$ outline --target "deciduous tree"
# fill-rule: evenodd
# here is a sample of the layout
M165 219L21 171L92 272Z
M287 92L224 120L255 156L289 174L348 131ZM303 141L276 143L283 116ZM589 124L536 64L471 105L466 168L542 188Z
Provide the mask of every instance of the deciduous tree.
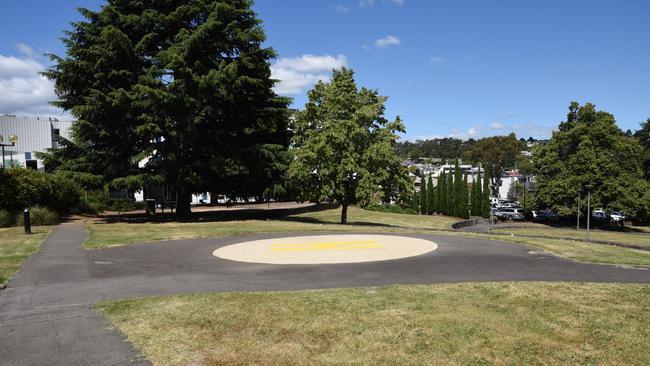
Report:
M490 187L492 195L498 197L498 190L501 185L501 178L505 169L514 165L517 156L521 149L521 143L517 139L514 132L507 136L497 136L489 137L478 140L468 152L468 156L471 160L482 163L486 175L490 180Z
M535 156L535 169L537 184L536 204L541 207L550 207L564 215L576 215L576 199L579 192L583 200L580 206L586 208L587 191L591 191L591 207L620 210L632 217L647 217L649 184L644 180L641 165L641 148L636 139L627 136L617 125L613 115L604 111L597 111L594 105L590 103L581 106L576 102L571 102L566 120L560 123L558 131L554 132L549 144L538 149Z
M402 167L393 147L398 137L397 132L404 132L404 126L399 117L389 122L384 116L386 97L379 95L378 91L365 88L358 88L353 77L353 70L346 68L333 71L331 82L318 82L308 94L308 100L304 109L297 113L293 127L292 151L295 156L289 168L289 175L294 182L300 198L318 202L325 201L336 202L342 206L341 223L347 223L347 206L355 204L367 204L372 193L381 192L383 201L398 200L412 187L406 169Z

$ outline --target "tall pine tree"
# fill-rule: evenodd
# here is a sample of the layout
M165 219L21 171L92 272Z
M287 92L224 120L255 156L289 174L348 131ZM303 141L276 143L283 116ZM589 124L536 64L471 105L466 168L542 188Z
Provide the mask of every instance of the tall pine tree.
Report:
M487 218L491 216L490 197L490 181L487 172L483 176L483 183L481 204L482 212L483 217Z
M461 217L462 215L462 206L464 201L462 195L462 172L459 165L459 161L456 160L454 169L454 213L453 211L454 216Z
M478 172L476 179L474 179L472 187L472 192L473 202L471 214L473 216L483 216L482 199L483 201L482 184L482 174L480 166Z
M455 208L454 195L455 191L454 184L455 184L454 179L454 172L450 171L447 175L446 196L447 196L446 201L446 210L445 214L450 216L454 216L454 206Z
M428 203L427 196L427 189L426 180L424 175L423 174L421 178L420 195L420 213L424 215L427 214L427 209L428 211L427 204Z
M433 188L433 183L431 173L428 178L427 185L427 214L431 215L434 213L435 209L434 210L435 201L434 196L435 192Z
M440 214L446 214L446 176L445 172L441 168L438 178L438 182L436 191L437 195L437 212Z
M469 205L468 184L468 178L466 174L463 175L461 190L461 195L459 204L460 206L460 217L468 219L469 217L469 208L468 203Z
M260 196L265 189L279 182L288 162L288 100L274 94L269 62L275 57L275 51L264 46L265 34L249 0L218 1L210 0L172 0L155 2L107 0L98 12L80 8L84 20L72 24L73 29L65 33L66 57L50 56L54 64L45 74L54 82L58 99L54 104L72 114L77 120L71 129L77 140L91 151L98 169L116 187L138 188L151 179L162 180L175 192L178 215L190 214L191 193L207 191L241 197Z

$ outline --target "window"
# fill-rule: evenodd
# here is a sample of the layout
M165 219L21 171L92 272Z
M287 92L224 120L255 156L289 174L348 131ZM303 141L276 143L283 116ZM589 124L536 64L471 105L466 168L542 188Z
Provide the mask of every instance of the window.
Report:
M52 130L52 147L54 148L58 148L59 146L60 133L60 129L54 128Z

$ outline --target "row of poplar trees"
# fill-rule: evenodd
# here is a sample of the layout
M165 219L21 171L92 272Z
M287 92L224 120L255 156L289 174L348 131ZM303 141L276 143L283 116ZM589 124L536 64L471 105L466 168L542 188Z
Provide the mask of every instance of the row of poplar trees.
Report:
M416 193L413 198L413 209L423 214L432 215L433 213L464 218L468 218L472 216L489 217L490 213L490 208L489 197L490 193L489 186L489 178L479 170L476 180L470 190L468 184L468 176L461 171L457 160L453 171L446 172L442 171L438 179L438 183L436 187L433 186L432 175L422 177L419 197Z

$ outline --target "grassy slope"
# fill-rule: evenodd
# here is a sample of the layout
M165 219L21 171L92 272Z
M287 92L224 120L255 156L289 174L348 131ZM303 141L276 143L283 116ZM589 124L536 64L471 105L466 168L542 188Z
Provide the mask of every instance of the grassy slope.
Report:
M388 365L429 364L461 365L468 364L650 364L650 290L650 286L601 284L552 283L486 283L418 286L396 286L372 289L347 289L268 293L223 293L149 298L102 303L98 306L155 365L206 364L382 364Z
M448 229L457 219L440 216L428 216L406 215L369 211L350 207L349 217L350 225L338 225L340 210L329 210L298 215L282 220L256 220L196 223L130 224L126 223L110 224L91 224L87 226L91 236L84 246L88 248L97 248L141 242L175 239L270 232L301 231L348 231L406 233L433 233L437 234L471 236L530 245L564 257L581 261L601 263L646 266L650 266L650 252L597 244L591 244L568 240L540 239L479 234L440 232L429 229Z
M363 210L352 206L349 210L349 225L338 225L340 210L330 210L310 213L293 216L283 220L253 220L218 222L180 223L155 223L133 224L126 223L106 224L92 224L88 225L90 236L85 244L86 248L99 248L116 245L162 240L219 236L228 235L271 232L302 231L355 231L378 232L409 232L408 228L419 227L435 229L449 229L457 219L441 216L427 216L395 214Z
M502 233L509 233L541 236L571 238L581 240L585 239L586 235L584 230L578 231L566 228L553 228L550 227L546 228L496 228L493 232ZM596 230L590 231L590 238L594 240L598 240L637 245L646 247L650 247L650 234L646 233L636 233Z
M583 262L590 262L595 263L625 265L650 267L650 252L601 244L597 244L568 240L513 237L497 235L472 235L479 237L487 237L493 240L503 241L527 245L538 248L550 253L563 257Z
M33 235L25 235L22 228L15 227L13 228L0 228L0 285L6 283L10 277L18 271L22 262L39 249L41 244L52 229L49 227L33 227Z

